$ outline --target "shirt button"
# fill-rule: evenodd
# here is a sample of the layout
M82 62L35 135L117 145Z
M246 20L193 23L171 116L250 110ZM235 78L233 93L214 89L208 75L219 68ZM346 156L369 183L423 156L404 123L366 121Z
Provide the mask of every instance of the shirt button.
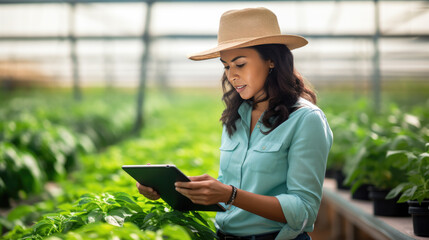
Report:
M262 150L265 150L266 148L266 146L264 146L263 145Z
M257 128L260 128L260 125L258 123Z

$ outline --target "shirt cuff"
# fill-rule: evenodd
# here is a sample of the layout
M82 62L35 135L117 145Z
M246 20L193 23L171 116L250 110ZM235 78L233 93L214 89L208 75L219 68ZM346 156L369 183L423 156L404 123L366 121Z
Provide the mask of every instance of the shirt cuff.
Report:
M275 197L279 200L284 215L287 222L281 230L276 239L293 239L298 235L303 232L303 230L306 226L309 218L307 210L304 205L303 200L297 196L289 194L282 194Z

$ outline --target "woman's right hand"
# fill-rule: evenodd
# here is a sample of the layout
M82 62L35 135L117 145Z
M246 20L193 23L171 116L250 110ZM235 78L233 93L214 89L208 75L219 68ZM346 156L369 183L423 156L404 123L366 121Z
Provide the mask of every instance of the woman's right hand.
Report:
M152 188L142 185L138 182L136 182L136 185L138 189L140 194L141 194L147 198L151 200L158 200L160 197L160 195Z

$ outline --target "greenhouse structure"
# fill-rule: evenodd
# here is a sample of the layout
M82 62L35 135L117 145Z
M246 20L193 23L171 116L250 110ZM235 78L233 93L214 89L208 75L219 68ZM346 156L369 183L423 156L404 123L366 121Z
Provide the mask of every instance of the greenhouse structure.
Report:
M325 177L320 181L321 195L315 214L316 220L308 234L313 240L429 239L429 0L274 0L270 1L236 0L0 0L0 239L219 239L219 216L239 212L240 202L225 212L179 209L161 192L161 199L146 199L136 187L136 180L123 170L122 165L174 165L187 176L209 176L222 182L222 172L237 166L231 162L227 168L221 166L226 153L237 158L241 143L227 145L222 134L226 127L229 90L253 105L256 95L248 101L239 93L249 85L242 85L235 91L225 60L190 61L189 55L217 46L219 19L227 10L265 7L276 15L281 33L301 36L308 40L307 46L293 50L293 76L299 76L317 97L317 107L322 110L333 136L326 164ZM287 148L284 143L270 142L266 145L251 147L254 129L250 128L244 161L234 177L241 179L251 155L260 157L261 161ZM266 109L253 121L257 100L249 116L256 129L263 124L262 117L274 108ZM275 239L284 239L284 231L294 229L294 218L276 224L283 227ZM240 184L234 187L229 202L232 206L235 196L241 193ZM287 186L285 195L293 195L292 186ZM305 224L296 234L303 234ZM223 73L227 86L222 85ZM278 104L265 99L267 104Z

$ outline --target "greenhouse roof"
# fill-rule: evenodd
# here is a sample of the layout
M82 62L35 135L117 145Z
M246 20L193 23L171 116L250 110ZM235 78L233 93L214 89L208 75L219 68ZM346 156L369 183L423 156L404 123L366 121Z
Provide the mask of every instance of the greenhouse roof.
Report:
M192 2L232 2L229 0L202 0L204 1L198 0L0 0L0 4L10 4L41 3L104 3L113 2L117 3L134 2ZM380 1L378 0L337 0L337 2L369 2L367 1L375 2ZM300 0L301 2L310 1L318 2L327 1L333 1L331 0ZM295 1L297 0L270 0L270 2L280 2ZM259 0L232 0L238 2L248 2L257 1ZM384 2L391 1L402 1L404 0L379 0ZM428 0L416 0L421 1L429 2Z
M428 74L429 48L429 1L369 0L327 0L241 1L209 0L203 1L185 0L0 0L0 61L6 62L1 67L14 62L19 65L39 64L47 76L54 76L60 82L68 82L72 76L70 65L75 55L79 62L79 74L83 82L92 82L107 78L120 79L115 82L135 84L140 75L141 65L147 42L151 42L150 50L149 83L161 78L156 75L161 71L170 83L180 85L213 84L219 70L218 61L209 61L196 65L187 61L187 54L212 47L216 44L216 38L219 17L225 10L263 5L276 13L282 32L300 35L309 39L309 47L296 50L297 65L303 74L315 82L342 80L353 81L358 78L368 81L373 78L373 70L379 56L381 64L381 75L383 79L395 79L404 78L427 79ZM146 17L151 8L149 25ZM375 55L377 48L380 53Z

